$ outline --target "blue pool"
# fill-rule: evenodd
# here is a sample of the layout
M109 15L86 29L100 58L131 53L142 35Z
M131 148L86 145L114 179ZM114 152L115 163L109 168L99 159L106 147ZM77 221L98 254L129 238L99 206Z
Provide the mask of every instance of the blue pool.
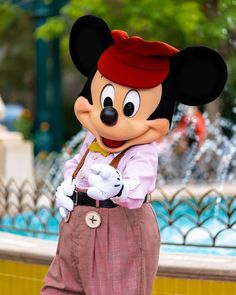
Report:
M192 199L185 200L184 202L176 199L172 202L168 201L156 201L152 203L154 209L156 214L161 232L162 247L160 251L171 253L199 253L208 254L231 255L236 256L236 200L228 200L212 198L206 198L200 203ZM39 208L36 212L28 211L12 216L7 215L0 218L0 231L51 240L58 240L58 235L59 223L61 219L58 209L52 212L47 208ZM212 247L213 243L216 247Z

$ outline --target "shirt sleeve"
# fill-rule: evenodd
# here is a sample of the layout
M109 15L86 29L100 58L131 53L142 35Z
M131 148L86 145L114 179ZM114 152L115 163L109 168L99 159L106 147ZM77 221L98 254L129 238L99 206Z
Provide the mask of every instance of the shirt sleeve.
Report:
M68 178L68 177L72 176L72 175L78 164L81 160L83 156L87 150L89 145L92 141L93 139L92 135L88 132L88 134L87 134L80 150L79 154L77 154L71 159L66 162L63 171L64 179Z
M113 199L113 202L121 206L131 209L133 209L141 207L146 195L151 193L154 191L156 184L157 170L158 162L157 149L155 144L151 144L149 145L144 145L138 148L133 150L132 156L130 158L126 158L123 160L127 161L124 169L121 173L123 178L124 183L127 189L126 196L124 199L117 197Z

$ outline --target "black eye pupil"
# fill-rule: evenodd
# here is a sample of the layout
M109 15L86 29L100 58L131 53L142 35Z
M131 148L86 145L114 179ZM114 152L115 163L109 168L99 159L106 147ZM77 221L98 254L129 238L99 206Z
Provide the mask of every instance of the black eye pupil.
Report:
M106 97L104 101L104 107L112 106L111 107L113 106L113 102L111 98L112 97Z
M129 102L125 104L124 108L123 112L124 111L125 116L132 116L133 112L134 114L135 107L133 103L131 102Z

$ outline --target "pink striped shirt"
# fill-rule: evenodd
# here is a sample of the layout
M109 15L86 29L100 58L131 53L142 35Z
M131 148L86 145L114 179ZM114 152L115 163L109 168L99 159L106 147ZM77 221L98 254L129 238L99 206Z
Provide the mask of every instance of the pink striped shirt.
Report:
M112 201L119 205L131 209L142 207L141 206L146 195L151 193L155 190L158 160L156 143L147 144L134 146L128 149L118 165L117 169L122 175L124 182L128 183L129 190L127 199L122 201L116 198L116 199ZM89 188L88 179L91 165L96 163L109 164L117 154L110 154L106 157L97 152L90 151L87 156L84 164L76 178L76 186L78 189L85 190ZM82 146L80 153L70 160L66 162L64 169L64 179L72 175L79 162L94 139L94 137L89 131Z

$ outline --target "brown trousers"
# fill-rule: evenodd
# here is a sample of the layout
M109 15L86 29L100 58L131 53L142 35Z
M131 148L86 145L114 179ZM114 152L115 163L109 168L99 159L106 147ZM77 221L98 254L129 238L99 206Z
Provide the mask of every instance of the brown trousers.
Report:
M56 256L51 265L45 280L45 285L41 291L41 295L70 295L74 294L81 295L151 295L153 283L157 271L160 243L160 238L158 226L155 215L150 204L146 203L140 208L131 210L119 206L115 208L97 208L85 206L77 206L73 211L68 223L62 221L60 227L60 234ZM102 221L100 227L93 229L87 226L85 219L85 214L90 211L95 211L100 214Z

